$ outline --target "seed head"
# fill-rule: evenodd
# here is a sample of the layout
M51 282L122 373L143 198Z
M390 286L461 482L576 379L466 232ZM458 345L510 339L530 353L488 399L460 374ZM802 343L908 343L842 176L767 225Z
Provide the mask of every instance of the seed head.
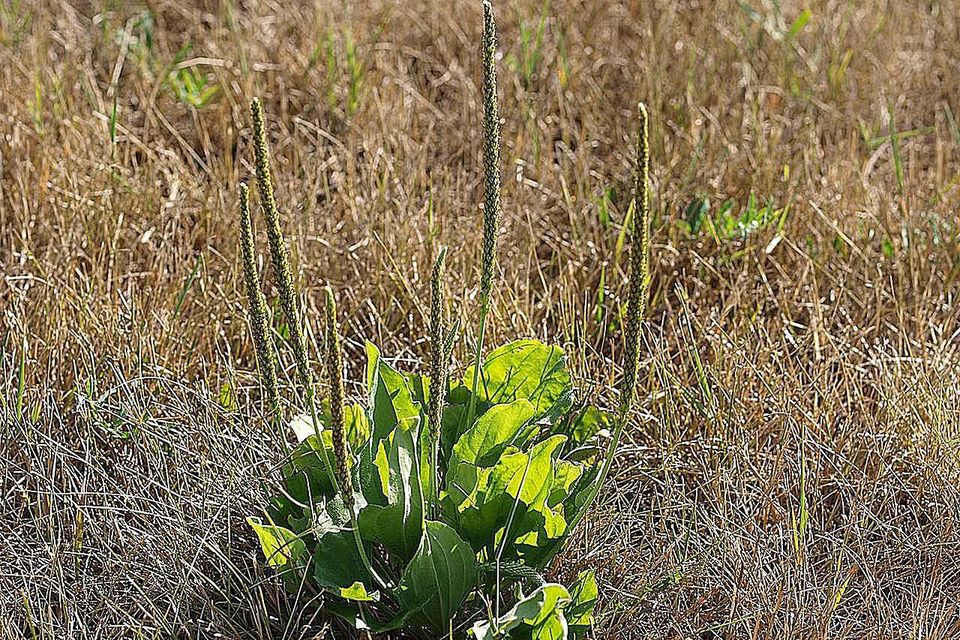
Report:
M649 288L650 219L648 183L649 173L648 113L645 105L640 102L635 180L635 209L636 215L634 231L635 240L631 248L630 285L628 303L626 333L626 347L621 395L621 411L627 413L634 399L639 361L639 347L641 327L645 315Z
M649 268L650 234L648 179L649 175L648 113L644 103L639 104L639 123L635 177L635 207L636 219L631 250L630 281L626 330L626 351L623 365L624 375L620 392L620 407L613 434L608 443L599 475L592 485L580 509L575 511L568 522L568 530L574 530L596 498L608 474L623 431L627 423L634 399L639 361L639 346L642 323L645 315L649 286Z
M328 285L325 290L326 294L326 328L327 356L326 361L327 375L330 385L331 430L337 476L342 498L347 507L352 509L353 505L352 480L349 472L348 461L349 452L347 446L345 432L345 392L343 374L343 359L334 293Z
M299 380L308 396L312 396L312 372L309 366L305 341L301 324L299 309L290 266L288 252L281 230L279 213L274 194L269 163L269 151L266 138L262 105L258 97L253 99L251 107L255 139L255 161L257 181L262 210L267 223L267 231L273 268L278 287L281 306L289 329Z
M484 24L482 46L484 120L483 125L484 150L483 154L485 190L484 205L484 229L481 283L481 305L485 310L489 305L495 259L497 238L500 225L501 209L500 138L500 120L497 96L497 85L495 59L497 42L496 29L491 3L485 0L483 4Z
M254 341L261 381L267 397L275 423L279 425L282 415L279 399L275 349L270 334L267 309L256 270L252 224L249 208L249 191L246 183L240 183L239 188L240 212L240 244L248 304L248 316L251 333Z
M430 434L431 444L439 443L443 398L445 391L447 374L446 369L445 336L446 330L443 315L443 290L442 285L446 248L441 248L432 273L431 282L431 322L430 326L431 344L431 388L428 411L430 423Z

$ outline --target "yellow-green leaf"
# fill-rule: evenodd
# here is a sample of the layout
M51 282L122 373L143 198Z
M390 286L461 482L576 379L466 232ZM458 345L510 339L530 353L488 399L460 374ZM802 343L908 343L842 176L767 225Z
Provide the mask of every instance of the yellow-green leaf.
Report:
M273 567L282 568L291 565L295 566L303 563L307 556L307 551L304 542L294 533L288 529L274 524L263 524L259 518L253 517L248 517L247 522L254 530L257 535L268 564Z
M378 591L368 593L365 586L361 582L357 581L350 586L345 588L341 587L338 594L344 599L363 602L372 602L379 601L380 595Z

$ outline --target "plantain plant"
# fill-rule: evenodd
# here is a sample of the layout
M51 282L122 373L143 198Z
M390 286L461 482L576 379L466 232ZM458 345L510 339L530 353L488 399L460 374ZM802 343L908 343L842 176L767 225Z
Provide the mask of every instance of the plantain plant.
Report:
M323 594L323 608L371 634L393 632L405 638L552 639L581 637L592 625L597 588L592 570L581 573L567 586L547 580L544 574L598 494L634 402L641 327L648 291L647 111L641 104L635 193L640 242L634 242L628 310L626 358L618 412L608 413L578 401L562 348L527 339L514 341L483 355L483 337L491 302L500 212L500 141L495 68L495 27L491 6L485 2L483 52L485 201L479 320L472 364L459 374L451 373L451 356L460 326L445 319L443 293L444 249L439 252L431 279L429 374L396 370L373 344L366 343L365 402L348 404L344 391L342 348L334 292L326 287L324 368L330 395L318 402L301 317L273 190L262 107L257 99L251 104L255 137L257 186L268 233L271 261L295 359L303 413L289 422L298 442L282 467L281 480L262 517L247 518L259 539L268 565L278 570L290 591ZM255 246L246 185L240 184L241 246L251 325L262 380L275 424L283 421L276 374L277 359L254 261Z

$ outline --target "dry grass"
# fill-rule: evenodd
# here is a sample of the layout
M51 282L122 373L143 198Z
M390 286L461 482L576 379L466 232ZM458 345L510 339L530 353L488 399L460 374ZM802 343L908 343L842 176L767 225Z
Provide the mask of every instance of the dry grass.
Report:
M947 638L960 636L960 244L960 101L960 2L810 0L808 4L752 0L753 14L736 2L550 1L540 55L522 54L518 24L536 29L541 2L499 1L505 181L500 273L488 343L524 334L569 345L586 392L610 399L622 342L617 322L626 258L616 251L629 194L636 100L645 99L653 115L653 285L643 414L627 437L602 500L556 569L558 573L599 565L602 599L597 638ZM282 446L260 417L252 344L246 333L237 243L237 183L252 174L247 101L256 94L265 101L284 222L316 331L326 281L339 290L349 369L357 380L362 337L416 366L426 367L429 272L438 244L449 244L448 281L456 305L473 318L481 241L480 3L358 3L213 0L150 2L152 28L134 3L0 0L0 342L3 346L0 452L0 634L5 638L306 638L323 631L309 603L291 603L260 564L244 519L263 501L260 481L280 459ZM681 229L688 204L699 196L746 203L750 194L789 209L784 221L731 240ZM215 84L219 93L200 109L185 103L167 79L175 65ZM813 18L791 38L790 27L806 6ZM900 135L890 139L890 106Z

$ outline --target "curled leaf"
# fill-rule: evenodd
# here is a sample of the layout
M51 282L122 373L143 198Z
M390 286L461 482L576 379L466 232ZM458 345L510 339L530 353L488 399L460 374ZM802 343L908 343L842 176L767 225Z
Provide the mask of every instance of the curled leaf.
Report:
M259 518L253 517L248 517L247 522L254 530L258 537L263 552L269 566L277 568L284 568L290 566L298 566L304 563L308 555L304 542L293 532L283 527L272 524L263 524Z
M492 640L496 638L527 637L533 640L565 640L568 636L568 624L562 608L571 601L570 593L561 584L548 583L541 586L526 597L521 599L509 612L498 618L495 625L489 621L477 622L470 631L477 640Z

